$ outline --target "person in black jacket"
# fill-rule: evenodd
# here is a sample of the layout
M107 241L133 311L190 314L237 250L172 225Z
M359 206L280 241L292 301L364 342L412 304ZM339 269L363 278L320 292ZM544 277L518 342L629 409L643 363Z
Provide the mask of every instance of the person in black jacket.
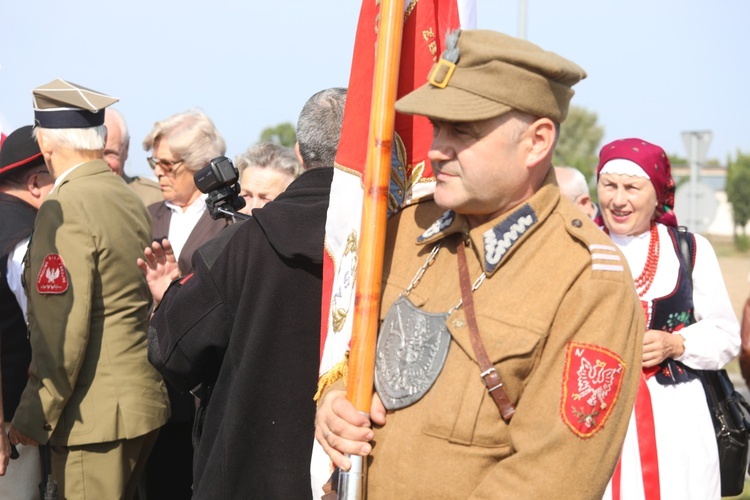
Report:
M149 359L170 383L185 392L201 383L205 391L196 421L193 498L311 498L309 466L313 440L316 386L318 373L324 227L346 93L345 89L335 88L318 92L306 103L299 118L297 151L306 170L288 189L263 208L253 210L251 219L231 225L193 255L193 272L172 283L160 301L151 322ZM174 272L174 257L169 246L154 245L144 251L145 257L139 264L149 279L155 300L159 300L165 283Z
M46 166L38 145L32 134L33 126L27 125L12 132L3 143L0 152L0 253L0 356L2 396L0 400L0 413L4 418L6 430L10 425L27 381L31 353L26 320L26 297L23 291L21 276L23 268L22 261L27 249L38 209L53 186L53 179ZM7 476L0 479L0 498L32 495L37 489L40 478L38 447L18 445L20 457L14 461ZM10 444L4 432L0 436L0 476L4 475L10 454Z

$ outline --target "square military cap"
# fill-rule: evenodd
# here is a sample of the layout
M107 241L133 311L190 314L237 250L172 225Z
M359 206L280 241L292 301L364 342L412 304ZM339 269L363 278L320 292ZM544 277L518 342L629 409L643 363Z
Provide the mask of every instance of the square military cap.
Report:
M61 79L57 79L51 82L36 88L32 91L36 125L43 128L87 128L99 126L104 123L104 110L107 106L116 103L118 99Z
M446 36L446 49L431 70L427 83L398 100L395 107L398 111L407 114L423 115L436 120L463 122L483 120L500 116L514 109L539 117L546 117L561 124L567 115L570 100L574 93L571 87L587 76L585 71L573 62L524 40L488 30L458 30Z

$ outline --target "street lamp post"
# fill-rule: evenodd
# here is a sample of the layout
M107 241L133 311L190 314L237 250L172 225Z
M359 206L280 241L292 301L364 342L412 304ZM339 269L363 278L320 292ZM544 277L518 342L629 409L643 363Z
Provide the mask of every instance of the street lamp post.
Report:
M519 0L519 5L518 28L518 38L522 39L526 39L526 6L527 0Z
M697 226L697 206L698 202L697 198L699 169L699 164L703 163L712 138L712 132L707 129L702 131L687 131L682 133L683 142L688 152L688 156L690 167L690 172L689 213L688 228L695 229Z

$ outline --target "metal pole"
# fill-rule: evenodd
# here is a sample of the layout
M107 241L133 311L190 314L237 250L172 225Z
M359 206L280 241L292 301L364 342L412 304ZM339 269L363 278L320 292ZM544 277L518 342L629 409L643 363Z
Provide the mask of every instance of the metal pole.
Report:
M395 107L404 23L404 0L382 0L380 10L367 155L364 177L364 195L355 289L355 306L348 368L347 399L352 402L357 410L369 417L370 405L372 400L376 342L379 319L381 287L385 249L386 221L391 163L392 146L395 124ZM339 500L363 500L366 496L367 458L355 455L348 455L351 462L351 470L339 474L338 496Z
M698 201L697 196L698 170L698 137L696 133L692 133L690 136L690 192L689 218L688 227L693 231L697 230L697 205Z
M519 0L519 6L518 29L518 38L522 39L526 39L526 6L527 0Z

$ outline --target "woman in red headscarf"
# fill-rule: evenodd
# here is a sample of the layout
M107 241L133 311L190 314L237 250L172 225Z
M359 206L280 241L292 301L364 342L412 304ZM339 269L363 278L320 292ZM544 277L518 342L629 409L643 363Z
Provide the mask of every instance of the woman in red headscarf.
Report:
M718 370L736 356L740 345L739 326L726 290L716 256L709 242L703 236L688 234L688 241L692 250L693 265L683 259L677 235L677 222L673 212L675 186L669 161L662 148L639 139L622 139L602 147L597 171L599 200L604 228L627 259L646 319L643 352L643 378L619 463L605 495L614 499L719 499L721 495L718 454L715 435L702 384L691 369Z

